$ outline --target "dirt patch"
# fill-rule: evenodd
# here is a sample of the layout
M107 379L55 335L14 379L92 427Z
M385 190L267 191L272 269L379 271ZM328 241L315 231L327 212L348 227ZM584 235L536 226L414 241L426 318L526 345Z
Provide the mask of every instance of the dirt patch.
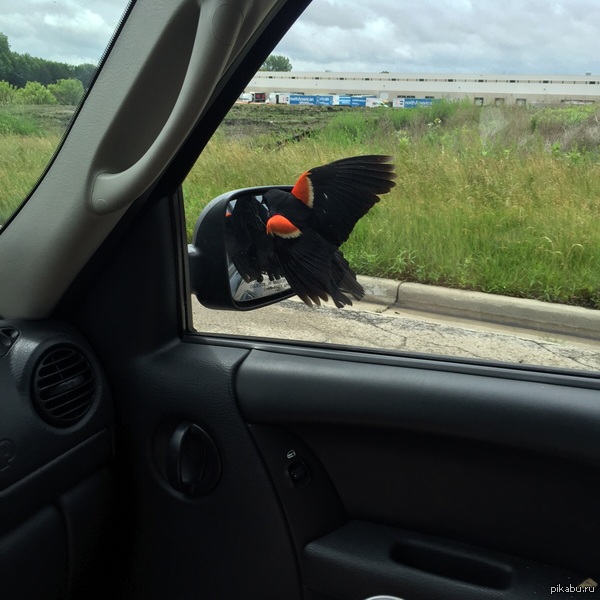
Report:
M286 105L258 104L237 104L232 107L219 129L232 139L255 138L262 136L272 136L280 143L287 140L291 141L305 136L318 129L322 128L333 115L339 111L339 107L292 106Z

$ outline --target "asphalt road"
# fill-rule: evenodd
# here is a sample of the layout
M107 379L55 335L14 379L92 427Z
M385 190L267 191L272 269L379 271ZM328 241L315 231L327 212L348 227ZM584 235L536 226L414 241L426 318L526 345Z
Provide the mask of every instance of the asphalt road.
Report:
M272 306L248 312L217 311L206 309L194 300L194 325L199 332L298 340L366 347L373 347L439 355L498 360L505 362L600 371L600 344L596 341L435 315L362 302L350 308L338 309L332 306L308 307L296 300L287 300Z

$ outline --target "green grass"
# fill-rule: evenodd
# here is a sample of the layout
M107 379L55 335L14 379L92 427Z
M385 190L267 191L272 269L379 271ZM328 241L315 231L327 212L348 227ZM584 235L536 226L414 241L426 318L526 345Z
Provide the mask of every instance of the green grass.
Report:
M3 109L0 113L0 136L13 135L20 135L24 136L39 135L41 132L39 127L35 120L30 118L31 117L11 113Z
M600 172L588 173L587 169L548 157L523 158L473 157L457 160L440 148L429 153L430 162L424 163L417 147L402 155L397 188L357 226L344 251L350 262L359 271L375 275L522 297L600 307Z
M36 182L52 155L60 139L58 135L49 135L41 137L16 135L0 135L0 225L7 220L21 203Z
M197 216L208 201L226 191L248 186L292 183L303 170L347 156L372 153L394 154L398 171L397 185L356 227L343 250L353 268L361 274L600 308L600 109L587 106L534 109L518 107L478 107L462 103L440 103L426 109L338 109L271 106L235 106L184 182L188 236L192 233ZM0 130L0 222L9 216L34 183L60 139L55 113L21 113L10 130ZM290 141L300 133L305 135L298 141Z
M293 182L301 171L346 156L370 153L388 153L397 157L397 186L358 224L343 250L353 268L361 274L600 308L600 168L598 143L594 144L594 125L599 113L585 106L535 110L518 107L480 107L459 103L441 103L425 110L357 109L331 114L323 126L308 138L278 147L264 141L219 135L209 145L185 183L189 233L204 203L222 192L244 186ZM549 121L560 123L560 129L545 126ZM263 107L253 107L259 113Z
M0 106L0 225L10 217L30 191L52 156L60 140L63 131L72 115L73 107L39 106L17 106Z

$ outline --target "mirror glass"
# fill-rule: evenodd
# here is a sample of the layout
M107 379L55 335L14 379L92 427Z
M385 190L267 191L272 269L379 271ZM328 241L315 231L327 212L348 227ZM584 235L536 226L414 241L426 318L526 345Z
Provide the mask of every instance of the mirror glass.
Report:
M284 293L290 293L290 286L281 272L273 252L273 246L266 232L267 211L262 194L243 193L227 202L225 213L225 230L229 280L232 298L237 303L249 302Z

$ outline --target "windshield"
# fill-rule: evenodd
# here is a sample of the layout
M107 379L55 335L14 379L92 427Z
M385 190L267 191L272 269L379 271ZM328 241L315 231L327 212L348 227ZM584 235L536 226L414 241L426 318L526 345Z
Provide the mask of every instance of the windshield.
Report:
M30 192L57 148L85 91L91 83L100 60L127 4L126 0L108 0L80 3L70 0L63 2L41 2L34 0L24 0L18 3L2 1L0 13L0 227L6 223Z

